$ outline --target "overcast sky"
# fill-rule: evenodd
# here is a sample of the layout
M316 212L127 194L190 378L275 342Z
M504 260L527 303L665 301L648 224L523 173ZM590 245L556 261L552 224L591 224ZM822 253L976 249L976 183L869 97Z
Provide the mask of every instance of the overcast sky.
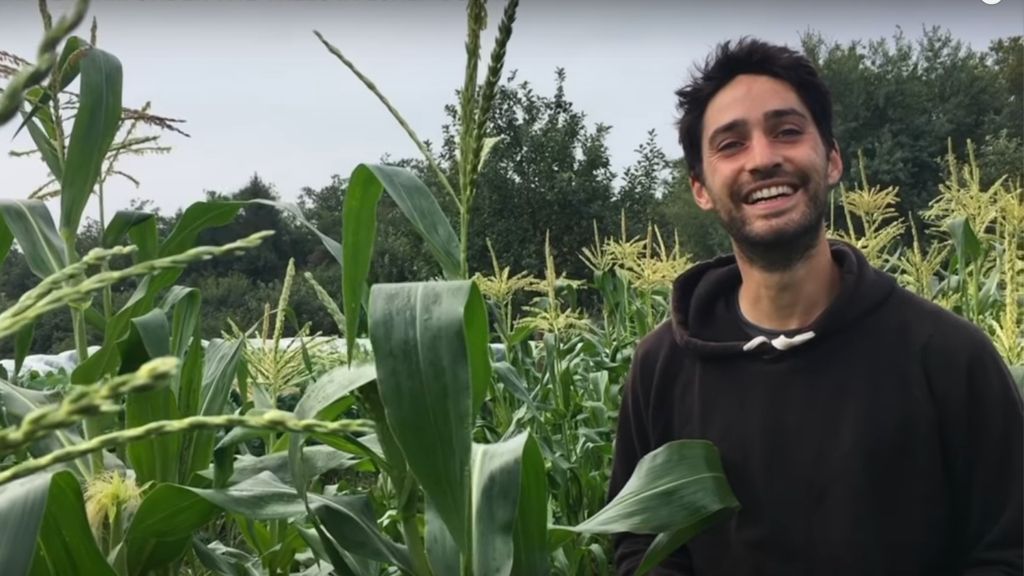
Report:
M232 193L257 172L286 199L294 199L303 186L320 187L335 173L346 177L358 162L375 162L385 153L397 158L417 155L414 147L376 98L318 42L311 30L318 29L371 77L423 138L439 142L445 104L452 103L464 69L465 2L457 0L94 0L90 15L99 18L99 46L119 57L124 67L124 105L139 108L149 99L156 114L185 119L190 138L169 134L163 140L175 149L170 155L125 160L121 167L142 181L140 189L121 179L108 185L107 210L122 208L133 196L153 199L166 212L202 198L205 189ZM685 81L693 63L721 40L746 34L796 46L800 32L814 29L833 41L890 37L900 25L910 38L919 37L924 26L940 25L978 49L985 49L991 39L1024 33L1024 0L631 0L522 0L505 67L550 95L556 66L567 69L566 95L595 122L613 126L608 141L617 172L635 159L634 151L651 128L658 131L658 141L672 157L679 154L673 133L674 90ZM32 145L25 133L12 140L14 123L0 127L0 198L22 198L47 178L44 165L36 158L9 158L7 152ZM33 59L41 32L36 0L0 0L0 48ZM490 22L482 53L488 54L503 4L490 2ZM70 3L50 0L53 12L64 11ZM88 38L88 24L76 32Z

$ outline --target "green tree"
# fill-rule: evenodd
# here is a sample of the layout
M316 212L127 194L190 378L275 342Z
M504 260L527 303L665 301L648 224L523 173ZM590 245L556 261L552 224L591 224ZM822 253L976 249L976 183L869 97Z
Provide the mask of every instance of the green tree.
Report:
M858 152L862 152L870 182L884 186L899 186L902 212L919 212L936 196L943 173L944 160L950 140L958 154L966 150L967 139L982 144L988 136L1006 130L1008 139L1020 138L1024 127L1019 120L1014 124L1020 84L1012 90L1013 68L1021 57L1013 52L1014 40L993 44L992 51L977 51L944 30L930 27L915 41L909 40L899 28L892 38L847 43L827 42L818 32L801 35L802 49L818 67L831 89L835 108L835 130L847 169L846 185L855 185L859 179Z
M499 138L488 156L478 179L479 191L472 208L469 259L471 272L491 270L491 260L484 240L490 238L501 264L513 270L541 274L543 270L545 237L549 232L557 266L570 277L582 278L588 272L578 253L593 242L593 221L606 233L617 223L614 178L606 142L609 127L600 123L588 128L585 114L567 99L565 92L565 70L557 69L554 95L539 95L528 82L515 83L514 73L497 89L492 118L486 134ZM454 154L455 142L450 126L457 125L456 109L451 105L447 109L451 124L446 128L442 157L450 161Z

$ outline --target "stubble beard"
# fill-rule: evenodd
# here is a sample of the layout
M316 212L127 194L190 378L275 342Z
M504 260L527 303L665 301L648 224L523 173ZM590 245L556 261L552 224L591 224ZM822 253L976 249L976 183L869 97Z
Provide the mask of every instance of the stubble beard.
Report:
M767 272L782 272L792 269L816 247L823 231L828 189L825 179L816 179L803 174L799 175L800 189L797 193L806 195L806 208L795 221L784 227L764 234L755 233L741 210L725 212L721 210L716 211L723 227L732 240L735 250L752 265ZM743 204L735 190L732 196L737 204Z

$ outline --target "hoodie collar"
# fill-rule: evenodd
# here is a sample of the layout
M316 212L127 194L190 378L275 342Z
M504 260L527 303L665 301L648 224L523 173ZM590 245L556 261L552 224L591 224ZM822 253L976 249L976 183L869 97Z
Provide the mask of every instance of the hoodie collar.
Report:
M840 289L835 299L810 326L797 334L773 339L759 337L752 340L729 310L729 300L739 288L742 280L734 255L727 255L697 264L679 276L673 284L671 319L674 338L681 345L702 355L718 355L741 354L757 350L769 350L782 351L796 347L812 339L823 338L846 327L869 313L889 297L896 284L891 276L871 266L861 252L848 243L831 239L829 243L832 256L840 270Z

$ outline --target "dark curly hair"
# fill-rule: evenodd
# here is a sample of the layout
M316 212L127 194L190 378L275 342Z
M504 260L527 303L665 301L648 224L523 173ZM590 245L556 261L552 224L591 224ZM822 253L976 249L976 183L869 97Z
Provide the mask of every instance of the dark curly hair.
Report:
M728 41L720 44L693 75L690 82L674 93L678 97L677 108L682 114L677 123L679 139L690 173L699 181L703 181L701 137L705 112L710 101L716 94L737 76L743 74L755 74L773 77L785 82L793 88L810 113L826 149L830 151L835 148L831 94L812 63L803 55L785 46L774 45L757 39L743 37L734 44Z

